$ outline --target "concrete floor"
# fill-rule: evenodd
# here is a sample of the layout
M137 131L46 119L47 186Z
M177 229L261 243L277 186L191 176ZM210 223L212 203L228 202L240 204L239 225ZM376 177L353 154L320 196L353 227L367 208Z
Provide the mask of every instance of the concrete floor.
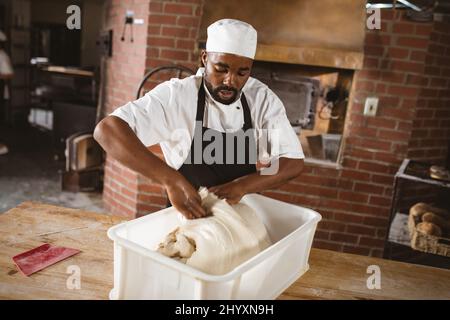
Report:
M64 169L65 163L62 161L55 161L53 156L52 145L52 138L50 132L43 132L35 128L30 127L20 128L8 128L0 126L0 142L6 143L10 151L7 155L0 156L0 214L16 206L24 201L31 200L73 208L78 208L98 212L103 212L101 193L81 193L66 192L61 190L60 172Z

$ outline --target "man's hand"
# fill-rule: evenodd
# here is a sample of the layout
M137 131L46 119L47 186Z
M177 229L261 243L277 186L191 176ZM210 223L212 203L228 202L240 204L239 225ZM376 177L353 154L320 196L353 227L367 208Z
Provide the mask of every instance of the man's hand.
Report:
M206 216L207 214L206 210L201 206L201 197L189 181L187 181L181 174L169 182L165 184L166 191L170 201L175 208L183 214L186 218L190 219L201 218Z
M229 204L237 204L245 194L243 183L240 183L239 180L235 180L221 185L215 186L208 188L208 191L213 193L217 195L220 199L226 199Z

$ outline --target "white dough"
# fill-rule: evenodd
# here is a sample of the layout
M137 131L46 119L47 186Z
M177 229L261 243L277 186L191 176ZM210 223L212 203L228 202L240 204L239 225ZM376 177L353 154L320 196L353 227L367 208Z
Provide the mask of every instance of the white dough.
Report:
M180 224L175 230L168 234L157 250L165 255L179 260L206 273L217 275L225 274L266 248L271 244L265 227L256 214L249 206L241 203L230 205L224 200L219 199L205 188L201 188L199 192L202 199L202 206L213 214L205 218L190 220L179 214Z

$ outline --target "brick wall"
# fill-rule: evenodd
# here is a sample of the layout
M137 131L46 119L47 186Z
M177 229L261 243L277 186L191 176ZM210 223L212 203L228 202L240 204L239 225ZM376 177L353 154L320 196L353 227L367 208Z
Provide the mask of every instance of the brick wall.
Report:
M402 160L406 157L417 103L421 90L421 83L425 65L425 59L431 28L430 23L416 23L408 21L401 12L383 10L381 30L367 30L365 44L365 57L363 69L355 73L353 93L344 134L343 166L342 170L324 169L308 166L305 173L293 183L281 188L290 193L283 196L294 202L315 207L325 218L319 226L313 246L341 251L376 256L381 256L387 228L394 175ZM380 99L376 117L367 117L363 115L364 101L367 96L376 96ZM299 192L295 193L296 187Z
M197 36L199 28L203 0L183 0L175 1L137 0L115 1L109 0L107 13L108 21L107 26L114 29L114 40L113 57L108 60L107 76L106 109L108 113L129 101L134 100L137 88L146 71L158 66L172 64L180 64L195 70L198 64L198 53L195 49ZM108 157L106 162L103 198L106 210L114 214L136 217L153 212L165 207L167 200L165 193L161 186L123 166L117 161ZM120 39L126 9L134 10L136 18L145 18L145 25L134 26L135 39L133 44L125 45ZM163 159L161 150L157 144L149 149ZM145 88L149 89L164 78L155 78L155 82L149 81Z
M408 156L415 159L427 161L433 163L441 164L446 161L450 139L450 22L435 22L432 27L428 49L425 54L425 66L422 86L417 105L416 112L413 124L412 136L409 145Z
M145 72L147 41L147 27L149 4L150 0L106 0L104 7L104 17L103 30L113 29L113 56L106 59L106 77L104 85L105 95L104 110L106 114L129 101L134 99L138 84ZM136 199L138 178L136 174L108 156L105 168L105 179L103 197L105 209L112 213L117 215L134 216L136 209ZM125 41L121 42L122 31L125 18L126 10L133 10L136 18L144 19L144 25L133 25L134 42L130 43L130 29L128 24L125 36Z
M200 23L201 14L204 0L157 1L151 0L150 5L147 50L146 68L149 70L158 66L174 64L183 65L195 71L198 66L198 60L199 53L196 49L196 44ZM138 198L136 216L144 215L161 209L165 207L167 202L167 198L164 189L158 184L142 176L138 176ZM166 80L171 76L162 74L163 77L155 77L153 81L148 82L146 88L149 89L161 81ZM154 145L150 149L161 158L164 159L159 145Z
M278 189L263 192L268 196L315 209L322 214L323 220L319 225L314 243L316 247L366 255L381 256L387 226L394 175L403 159L414 151L414 140L417 122L424 113L415 108L423 99L422 81L432 65L429 56L435 52L428 44L436 40L430 35L441 31L431 23L416 23L408 21L401 12L382 11L382 30L367 31L366 39L364 67L355 73L351 101L344 133L343 161L342 168L327 168L314 165L307 165L302 176ZM195 50L195 42L201 15L202 0L180 1L152 1L149 5L148 34L146 54L146 64L148 68L174 62L192 67L196 67L198 54ZM166 199L160 186L140 176L136 176L115 162L108 162L107 168L111 178L105 182L105 186L113 183L119 175L123 185L134 188L132 194L126 188L119 199L133 212L123 211L127 214L137 216L158 210L164 206ZM375 95L380 99L377 117L363 117L363 108L365 97ZM161 156L159 146L153 146L152 150ZM445 111L434 111L433 116L439 117ZM444 69L438 78L448 75L448 69ZM443 120L438 125L448 126L448 120ZM428 85L436 86L436 80L429 80ZM432 96L428 101L436 101ZM439 155L445 152L440 150Z

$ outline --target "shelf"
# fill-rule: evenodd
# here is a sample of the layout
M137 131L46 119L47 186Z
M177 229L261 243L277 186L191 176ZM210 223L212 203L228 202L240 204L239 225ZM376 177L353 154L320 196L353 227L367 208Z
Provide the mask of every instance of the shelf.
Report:
M430 184L447 188L450 188L450 182L434 179L429 176L429 171L430 165L420 162L414 161L409 159L405 159L402 164L400 168L394 178L400 178L420 182Z

